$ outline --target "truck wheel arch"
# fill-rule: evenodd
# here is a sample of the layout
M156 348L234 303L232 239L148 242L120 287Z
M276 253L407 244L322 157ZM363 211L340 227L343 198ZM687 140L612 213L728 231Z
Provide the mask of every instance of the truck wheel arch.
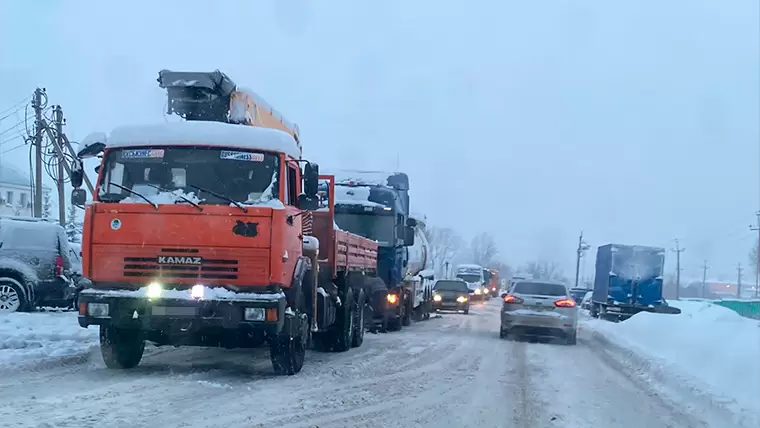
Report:
M311 264L308 258L302 255L297 261L293 273L291 287L285 291L288 306L294 309L298 309L298 296L303 293L302 284L307 274L311 269Z
M28 310L34 306L34 291L32 283L20 272L16 270L8 268L0 268L0 284L4 280L8 280L19 288L22 295L22 299L20 311Z

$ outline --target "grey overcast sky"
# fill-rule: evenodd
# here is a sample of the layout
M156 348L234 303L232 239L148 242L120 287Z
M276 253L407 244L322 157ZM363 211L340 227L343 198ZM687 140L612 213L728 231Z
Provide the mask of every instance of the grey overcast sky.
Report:
M165 99L155 80L159 69L223 70L241 85L251 87L301 127L306 157L327 168L395 169L397 165L412 177L413 210L426 213L433 224L456 227L466 237L485 230L497 238L504 261L515 264L541 256L562 262L567 273L572 272L577 234L582 228L593 246L611 242L671 247L675 236L683 240L685 276L700 277L698 265L708 258L714 277L734 278L736 262L746 263L753 236L748 229L759 203L759 37L757 0L578 0L360 1L356 0L124 1L1 0L0 5L0 112L32 92L37 85L46 87L52 103L61 104L68 120L67 133L72 140L128 122L162 122ZM27 164L27 152L7 135L0 135L2 163ZM0 131L17 122L5 120Z

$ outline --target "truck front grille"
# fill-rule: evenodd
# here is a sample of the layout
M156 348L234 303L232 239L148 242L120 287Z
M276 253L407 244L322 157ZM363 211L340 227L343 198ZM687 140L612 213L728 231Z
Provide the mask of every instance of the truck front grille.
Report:
M155 257L124 257L124 277L159 277L165 279L201 279L238 280L238 260L230 259L219 259L199 257L200 251L196 249L161 249L161 254Z

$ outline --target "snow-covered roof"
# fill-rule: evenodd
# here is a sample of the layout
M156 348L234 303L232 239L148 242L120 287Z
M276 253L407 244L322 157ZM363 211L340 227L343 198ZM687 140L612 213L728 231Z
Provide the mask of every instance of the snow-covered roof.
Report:
M30 180L29 176L10 166L0 161L0 185L4 184L8 185L17 186L21 186L30 187ZM50 188L43 184L43 190L50 190Z
M296 158L301 158L301 153L295 140L288 133L276 129L254 126L238 125L219 122L195 121L183 121L179 122L148 125L135 125L125 126L114 129L108 137L106 144L107 148L162 146L176 146L198 145L216 147L230 147L254 150L282 152Z
M462 268L467 268L471 269L478 268L482 268L482 266L481 265L473 264L459 264L458 266L457 264L457 269Z
M377 186L388 186L388 178L394 174L390 172L376 171L346 170L338 170L336 171L331 171L330 174L335 175L335 183L348 182L353 182L358 185Z

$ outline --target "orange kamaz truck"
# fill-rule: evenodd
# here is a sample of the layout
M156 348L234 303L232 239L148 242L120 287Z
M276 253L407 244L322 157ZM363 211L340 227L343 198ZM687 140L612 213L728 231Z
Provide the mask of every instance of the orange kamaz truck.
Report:
M303 160L298 129L256 94L239 88L223 73L176 72L163 69L159 74L159 85L167 90L169 111L182 117L183 121L146 126L125 126L106 134L92 134L81 143L72 177L72 203L86 206L82 247L85 288L78 297L78 320L81 327L99 326L102 356L108 368L131 368L140 364L146 341L159 345L246 348L268 345L275 373L293 375L301 370L308 346L323 351L345 351L362 344L364 333L364 280L377 275L377 243L334 228L334 199L320 201L318 186L321 180L334 187L332 176L320 176L317 165ZM88 203L82 186L84 158L101 158L93 200Z

